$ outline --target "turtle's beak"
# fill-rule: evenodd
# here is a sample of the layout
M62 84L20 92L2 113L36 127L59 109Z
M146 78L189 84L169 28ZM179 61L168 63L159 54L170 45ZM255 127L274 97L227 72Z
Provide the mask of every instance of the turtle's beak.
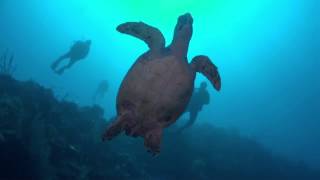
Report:
M180 26L191 25L193 24L193 19L190 13L185 13L187 14L181 15L178 19L178 23Z

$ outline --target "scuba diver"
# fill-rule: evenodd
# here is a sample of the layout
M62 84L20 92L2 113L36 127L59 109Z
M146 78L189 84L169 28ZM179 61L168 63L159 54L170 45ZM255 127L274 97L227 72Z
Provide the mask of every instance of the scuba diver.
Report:
M198 114L202 109L203 106L209 104L210 100L210 98L209 94L207 90L207 84L206 82L203 82L200 84L200 88L195 89L195 91L192 96L186 111L184 112L189 112L189 119L187 123L183 126L181 127L180 132L185 129L191 127L195 122Z
M67 53L58 58L57 60L52 63L51 67L53 71L60 75L67 69L68 69L76 62L85 58L88 54L90 49L91 41L92 40L88 40L86 41L76 41ZM69 59L69 61L67 65L63 66L59 69L57 71L57 68L59 65L64 59Z
M109 84L107 80L102 80L99 84L93 96L93 100L95 104L98 97L100 99L104 98L105 95L108 90L109 86Z

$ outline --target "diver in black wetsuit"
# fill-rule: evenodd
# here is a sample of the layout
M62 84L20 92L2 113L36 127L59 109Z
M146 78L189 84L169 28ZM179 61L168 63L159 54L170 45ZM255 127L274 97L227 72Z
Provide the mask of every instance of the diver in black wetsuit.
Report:
M90 49L91 41L89 40L85 41L76 41L70 49L65 55L63 55L55 61L52 63L51 67L53 71L60 75L67 69L71 67L72 67L73 64L78 61L85 58L88 54ZM57 70L57 66L65 59L69 59L69 60L68 64L64 66Z
M93 96L93 102L96 103L98 97L100 100L102 97L103 99L105 95L108 90L109 86L109 84L107 80L103 80L99 83L98 87L95 92Z
M209 104L210 100L210 98L209 94L207 90L207 84L206 82L202 82L200 86L200 88L195 89L195 91L192 96L190 102L186 111L184 112L189 112L189 119L187 123L183 126L181 127L180 131L181 131L192 126L195 122L198 114L202 109L203 106Z

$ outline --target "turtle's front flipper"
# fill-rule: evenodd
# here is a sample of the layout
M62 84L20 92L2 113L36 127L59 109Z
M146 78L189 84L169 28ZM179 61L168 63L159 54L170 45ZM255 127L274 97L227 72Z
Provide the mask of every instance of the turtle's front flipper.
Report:
M156 28L146 24L142 22L129 22L121 24L117 27L117 29L119 32L131 35L140 39L147 43L151 51L155 51L156 52L164 48L165 46L165 40L163 34Z
M191 64L192 68L197 72L199 72L201 73L208 78L213 85L215 89L219 91L221 88L221 79L219 74L218 69L210 60L207 56L201 55L193 58Z

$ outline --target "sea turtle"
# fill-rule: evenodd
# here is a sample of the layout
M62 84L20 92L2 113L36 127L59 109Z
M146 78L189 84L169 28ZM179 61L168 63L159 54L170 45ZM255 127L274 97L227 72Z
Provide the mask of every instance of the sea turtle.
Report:
M120 32L134 36L144 41L150 49L139 57L127 73L120 86L116 101L117 115L116 119L107 129L103 135L103 140L110 140L124 130L127 136L139 137L143 137L145 146L149 151L155 154L160 153L160 145L163 128L167 127L175 122L184 111L187 106L193 91L196 72L199 72L208 78L216 90L220 91L221 83L220 76L216 67L207 56L202 55L194 57L190 63L188 63L187 55L189 43L192 35L192 30L193 19L190 13L186 13L178 18L177 24L175 28L173 40L170 46L165 47L165 40L161 32L156 28L148 25L142 22L129 22L119 25L116 29Z

